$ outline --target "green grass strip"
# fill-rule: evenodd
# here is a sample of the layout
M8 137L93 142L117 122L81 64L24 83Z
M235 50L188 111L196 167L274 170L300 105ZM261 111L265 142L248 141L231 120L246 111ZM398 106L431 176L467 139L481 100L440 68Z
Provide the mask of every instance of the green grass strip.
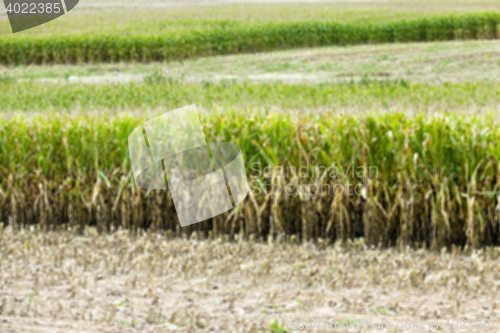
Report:
M171 109L195 103L205 109L263 108L268 109L273 108L298 110L325 109L333 110L352 109L361 112L369 110L390 110L425 111L429 110L466 111L473 109L495 109L500 103L500 84L496 82L474 83L445 83L441 85L433 85L409 82L402 80L349 82L341 84L287 84L277 83L239 84L231 82L195 84L172 81L152 83L100 84L79 84L65 83L49 84L35 81L11 82L0 82L0 110L33 112L88 110L110 111L133 110L148 110L160 108Z

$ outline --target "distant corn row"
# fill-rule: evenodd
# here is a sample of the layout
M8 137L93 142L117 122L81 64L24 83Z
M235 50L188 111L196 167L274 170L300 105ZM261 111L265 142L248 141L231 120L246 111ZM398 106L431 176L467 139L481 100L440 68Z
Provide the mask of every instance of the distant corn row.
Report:
M467 15L428 18L376 24L347 24L331 22L310 22L267 24L247 26L209 28L192 32L178 32L162 35L101 35L97 34L69 35L24 36L6 37L0 39L0 64L32 64L89 62L150 61L160 61L245 52L255 52L289 48L370 43L420 42L444 40L498 38L499 13L481 13Z
M169 191L137 189L131 173L127 147L128 133L144 120L125 115L113 118L80 116L74 118L42 117L29 120L18 118L0 120L0 221L18 227L36 225L42 229L55 229L65 225L82 232L86 226L96 226L102 232L122 228L135 232L139 230L185 232L189 234L197 230L206 234L265 238L269 236L292 235L303 240L328 239L333 241L363 237L371 244L417 244L437 248L452 244L477 246L500 244L500 146L500 127L492 117L463 117L446 114L411 116L396 114L365 116L361 118L324 114L320 117L306 116L299 113L246 114L241 111L203 117L202 122L208 141L232 141L238 143L244 155L251 192L238 209L204 222L180 229Z

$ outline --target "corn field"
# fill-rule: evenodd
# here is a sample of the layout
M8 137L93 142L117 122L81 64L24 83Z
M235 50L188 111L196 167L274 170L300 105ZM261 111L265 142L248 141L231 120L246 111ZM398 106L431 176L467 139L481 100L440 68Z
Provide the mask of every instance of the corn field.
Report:
M0 125L0 221L17 229L32 225L43 230L69 228L80 233L88 226L95 226L99 232L126 229L133 233L142 230L191 234L195 232L206 234L264 238L290 235L305 241L322 239L343 241L363 237L368 244L425 246L439 248L453 244L474 246L497 245L500 239L499 213L500 132L493 115L484 117L460 116L444 113L409 116L399 113L365 115L361 117L338 116L328 112L318 116L295 113L234 112L207 114L202 120L207 141L232 141L240 146L245 160L251 193L237 209L201 223L180 229L172 199L168 191L147 191L136 187L130 169L127 144L128 134L144 120L125 114L109 118L85 115L66 117L2 118ZM339 194L339 186L364 183L364 189L353 196L346 191ZM291 194L272 190L277 187L290 189ZM329 190L313 191L311 186Z
M33 64L138 61L142 62L161 61L237 53L257 52L304 47L375 43L410 42L420 42L463 39L497 38L500 16L495 12L491 12L405 20L385 23L365 24L357 24L325 22L270 23L253 25L231 26L227 28L223 25L190 31L178 31L160 35L148 34L129 34L125 35L89 33L85 34L57 35L50 34L45 36L27 35L12 37L4 37L0 39L0 64Z

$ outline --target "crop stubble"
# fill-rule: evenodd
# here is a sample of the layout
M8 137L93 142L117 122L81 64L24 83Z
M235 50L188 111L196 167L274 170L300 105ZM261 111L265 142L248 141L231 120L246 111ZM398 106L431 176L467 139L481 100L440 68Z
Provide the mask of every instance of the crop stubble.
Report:
M500 268L498 247L463 251L456 247L438 252L407 248L382 250L369 247L360 240L342 246L320 243L297 245L296 240L283 238L262 242L237 240L229 242L215 237L208 239L197 233L181 240L172 233L160 234L151 233L132 237L123 232L101 236L91 227L81 237L71 232L43 233L26 229L19 232L3 226L0 230L0 328L9 332L95 332L110 331L133 332L139 329L146 332L169 331L209 331L213 330L243 332L270 331L270 324L276 320L289 329L291 319L306 321L319 317L337 320L362 319L381 322L419 322L439 321L441 328L447 319L498 319L498 301L495 297L500 287L498 279Z

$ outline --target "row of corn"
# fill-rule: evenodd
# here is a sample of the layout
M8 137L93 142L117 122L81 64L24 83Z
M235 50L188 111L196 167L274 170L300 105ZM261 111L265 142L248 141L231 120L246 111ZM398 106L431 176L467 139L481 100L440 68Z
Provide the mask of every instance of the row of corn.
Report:
M243 25L236 25L229 28L216 26L194 31L178 31L159 35L147 34L114 35L110 34L50 35L28 35L0 38L0 63L7 64L77 63L82 62L160 61L245 52L256 52L290 48L370 43L419 42L447 40L497 38L500 14L494 12L482 13L416 19L382 23L349 24L333 22L304 22Z
M244 237L276 237L288 235L304 240L326 239L345 240L362 237L372 244L393 245L397 243L439 248L451 244L478 246L500 244L500 193L499 189L500 169L500 128L493 117L457 116L445 113L410 116L398 113L368 115L361 117L341 116L326 112L319 116L303 113L250 113L242 112L211 113L202 117L207 142L232 141L240 146L245 159L250 193L237 209L214 218L185 228L180 229L171 195L168 191L139 189L135 184L130 168L127 144L128 134L144 120L126 114L109 118L85 115L70 117L49 116L26 119L22 117L0 118L0 222L18 227L34 226L47 230L68 226L79 233L87 226L96 226L102 232L119 229L184 232L190 234L195 231L220 235L240 234Z

